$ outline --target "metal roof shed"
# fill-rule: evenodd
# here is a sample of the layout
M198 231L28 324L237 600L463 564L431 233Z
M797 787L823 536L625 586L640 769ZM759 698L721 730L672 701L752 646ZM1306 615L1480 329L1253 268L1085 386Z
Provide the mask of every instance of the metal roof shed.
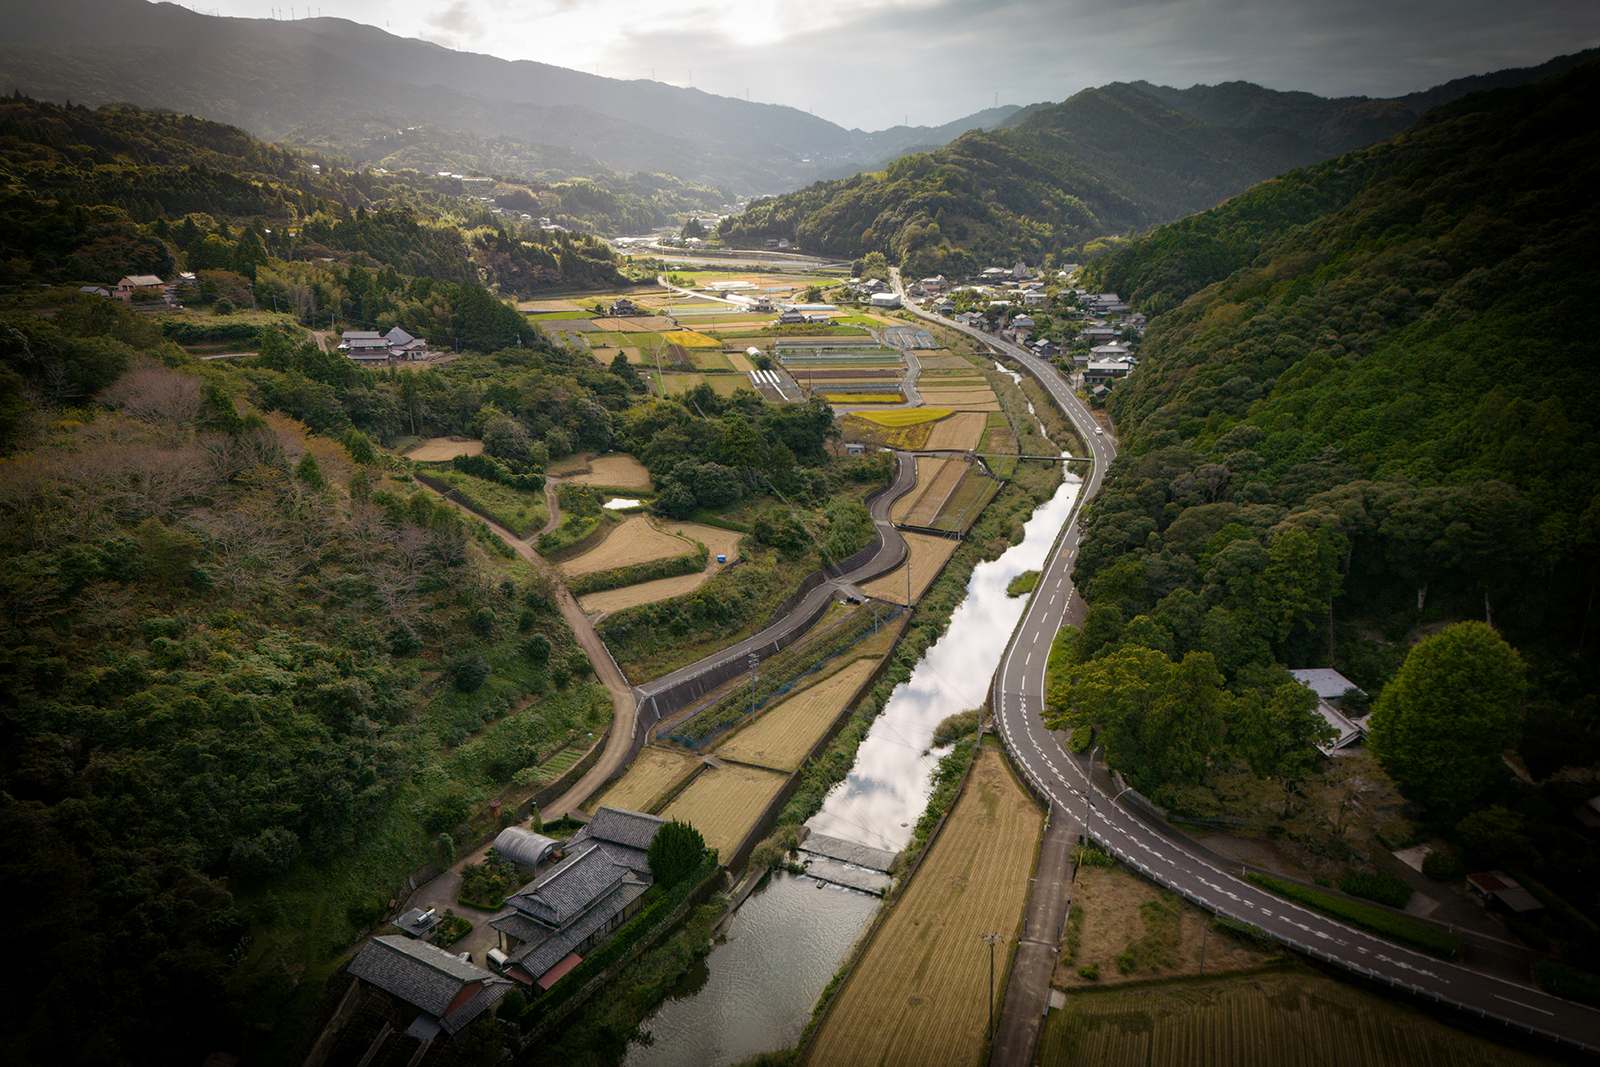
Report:
M532 868L545 860L558 846L558 841L518 826L503 829L495 839L493 847L498 856L521 866Z

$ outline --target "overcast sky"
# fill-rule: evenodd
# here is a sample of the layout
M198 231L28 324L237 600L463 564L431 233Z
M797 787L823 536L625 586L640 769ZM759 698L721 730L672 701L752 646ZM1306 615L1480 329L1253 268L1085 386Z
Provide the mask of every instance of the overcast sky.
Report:
M940 125L994 104L1058 101L1085 87L1138 79L1177 86L1238 80L1326 95L1396 96L1470 74L1536 63L1600 44L1600 3L1595 0L1147 0L639 0L325 0L314 6L273 7L263 0L185 0L184 6L233 17L339 16L452 47L512 59L529 59L625 79L646 78L805 109L843 125L873 130L899 124Z

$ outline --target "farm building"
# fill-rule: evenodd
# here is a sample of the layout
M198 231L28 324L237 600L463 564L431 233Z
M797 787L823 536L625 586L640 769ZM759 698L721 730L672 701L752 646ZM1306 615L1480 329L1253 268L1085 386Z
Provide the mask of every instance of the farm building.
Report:
M601 806L590 823L566 842L568 857L505 900L512 910L489 923L500 933L502 946L512 945L504 974L517 981L547 990L640 909L640 899L654 881L648 863L648 848L665 820L656 816Z
M900 308L901 300L898 294L890 292L873 293L869 300L870 306L877 308Z
M452 1036L495 1005L512 986L510 982L429 943L411 940L399 935L386 935L373 938L350 964L349 971L355 977L422 1012L406 1032L426 1042L435 1038L440 1031Z
M519 826L504 828L495 839L493 847L498 857L523 867L534 868L547 859L559 846L556 840Z

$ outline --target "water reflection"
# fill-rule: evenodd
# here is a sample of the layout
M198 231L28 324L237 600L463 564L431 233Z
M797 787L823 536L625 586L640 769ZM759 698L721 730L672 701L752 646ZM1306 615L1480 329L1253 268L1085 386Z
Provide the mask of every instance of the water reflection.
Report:
M809 825L814 831L890 850L903 848L926 803L939 752L926 753L936 726L945 717L982 704L992 674L1025 606L1025 598L1008 598L1004 592L1012 577L1041 566L1077 495L1079 478L1068 472L1066 484L1026 523L1024 542L974 569L964 601L954 612L948 630L915 667L911 679L897 687L860 748L854 769L831 793Z
M778 872L736 912L725 939L707 959L703 978L692 973L674 994L660 1009L644 1026L652 1043L631 1045L623 1062L630 1067L721 1067L767 1050L791 1046L797 1041L816 1000L858 932L879 906L879 898Z

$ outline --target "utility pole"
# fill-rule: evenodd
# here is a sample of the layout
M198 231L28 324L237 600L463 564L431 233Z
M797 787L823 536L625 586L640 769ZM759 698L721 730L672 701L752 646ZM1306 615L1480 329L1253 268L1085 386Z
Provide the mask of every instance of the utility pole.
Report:
M1210 915L1205 915L1203 922L1203 926L1202 943L1199 962L1199 976L1203 977L1206 945L1207 937L1209 930Z
M994 952L996 943L1000 940L1000 935L996 934L981 935L983 940L989 944L990 966L989 995L989 1023L988 1034L992 1040L994 1032Z
M750 713L753 719L756 709L756 686L758 675L757 670L759 662L759 657L755 651L751 651L748 656L751 684L751 709Z

